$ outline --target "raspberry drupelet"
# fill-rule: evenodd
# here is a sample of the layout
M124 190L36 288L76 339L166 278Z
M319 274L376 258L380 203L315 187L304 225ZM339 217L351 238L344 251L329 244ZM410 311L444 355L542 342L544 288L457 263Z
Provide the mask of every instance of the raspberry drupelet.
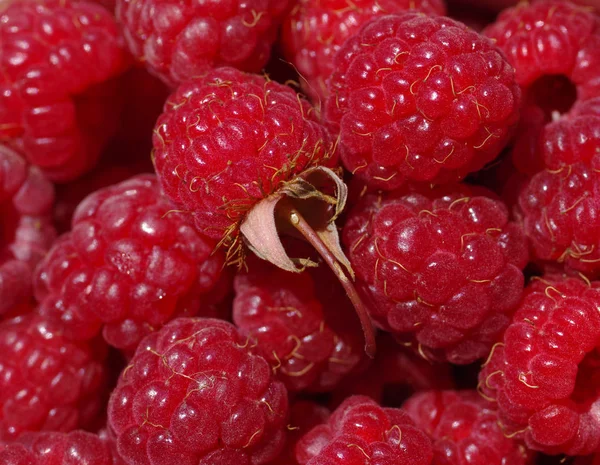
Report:
M325 118L339 133L341 158L346 168L374 188L393 190L408 181L445 183L462 179L469 173L476 171L495 158L506 144L519 115L520 90L514 78L514 71L491 41L450 18L411 13L377 17L367 23L341 47L334 60L334 72L328 84L329 95L325 105Z
M228 248L228 263L243 264L245 251L249 249L262 258L287 271L297 272L314 263L302 258L291 258L280 239L282 235L299 234L316 249L341 282L356 309L365 333L367 353L374 352L374 335L368 315L352 283L353 272L339 244L338 231L334 222L345 206L347 189L341 178L332 170L336 164L335 143L326 129L319 121L312 106L290 88L261 76L248 74L232 68L218 68L201 77L182 84L168 99L163 113L157 122L153 139L155 168L166 195L193 218L199 231L219 241L220 245Z
M534 454L526 450L525 446L518 441L507 437L497 423L497 414L489 403L479 396L476 391L428 391L415 394L403 405L403 409L408 413L417 426L427 433L433 442L434 458L431 465L531 465Z
M30 165L17 153L5 146L0 145L0 315L13 310L17 306L28 302L32 295L31 283L34 267L48 249L56 235L52 225L50 212L54 202L54 189L52 185L36 167Z
M274 379L270 366L262 357L251 353L247 338L241 336L233 325L221 320L193 318L180 318L172 321L142 341L129 365L123 373L109 403L109 426L117 439L118 452L128 465L152 464L157 465L177 464L186 465L266 465L278 456L284 446L288 412L287 392L282 383Z
M414 348L424 357L431 360L444 360L457 364L467 364L486 356L490 348L510 321L510 314L516 307L521 296L524 282L522 271L528 260L527 242L521 228L509 220L508 210L502 202L493 198L486 189L457 185L440 188L404 190L379 195L369 194L349 213L343 232L343 241L357 276L357 285L364 295L373 319L382 328L393 333L399 341Z
M83 340L95 337L101 331L108 344L131 353L143 337L177 316L200 314L214 316L213 303L227 292L227 283L220 280L224 257L219 253L212 255L215 242L202 236L187 221L186 215L178 212L164 196L154 175L140 175L118 184L97 191L82 201L74 214L72 230L59 238L36 270L35 294L40 304L40 312L61 321L66 335L76 340Z
M323 99L327 96L326 81L333 72L333 58L344 42L351 36L366 22L373 17L413 10L429 14L444 15L446 6L442 0L299 0L283 23L281 43L284 54L296 67L302 79L301 85L305 93L316 101Z
M565 278L558 274L542 278L535 278L528 287L517 311L501 342L495 345L480 373L479 390L487 400L497 402L501 427L507 436L523 439L529 448L551 454L588 455L600 448L600 422L597 412L600 401L599 353L600 341L600 284L576 278Z
M203 74L215 67L230 66L249 72L259 72L267 62L281 22L292 4L291 0L212 0L197 2L181 0L117 0L116 14L123 28L125 38L132 54L146 65L149 70L170 85L175 86L187 80Z
M107 397L106 376L107 372L104 362L106 355L106 346L100 341L79 343L68 341L59 325L35 313L31 313L0 322L0 350L3 355L0 365L0 442L11 442L27 431L60 431L67 432L77 428L85 428L93 426L103 408Z
M400 409L383 408L370 398L361 396L354 396L345 400L331 415L327 423L317 426L304 435L296 445L296 458L299 465L361 465L365 464L392 465L430 465L432 458L432 445L425 433L416 427L408 415Z
M0 77L0 141L17 148L24 153L29 162L40 167L52 181L63 181L75 178L93 166L106 142L115 131L120 102L116 77L125 69L127 57L121 45L116 21L108 10L92 2L69 0L21 0L9 3L0 13L0 50L2 73Z

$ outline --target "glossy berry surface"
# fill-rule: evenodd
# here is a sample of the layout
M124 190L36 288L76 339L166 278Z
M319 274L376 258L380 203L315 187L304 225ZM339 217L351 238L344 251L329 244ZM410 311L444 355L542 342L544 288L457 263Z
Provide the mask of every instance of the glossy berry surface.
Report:
M290 88L256 75L247 74L231 68L220 68L212 71L205 76L182 84L167 101L164 112L157 122L154 135L154 154L156 170L165 192L174 202L191 212L199 231L218 240L225 238L236 239L238 232L239 224L253 206L309 167L319 164L328 165L335 163L330 147L329 134L318 121L310 104L302 99Z
M434 452L433 465L523 465L532 463L532 454L528 453L524 445L514 439L508 438L498 424L497 414L493 409L493 405L486 401L475 391L426 391L415 394L403 405L403 409L408 413L417 426L426 432L432 440Z
M411 346L425 358L444 360L459 364L466 364L486 356L491 346L510 321L511 312L515 309L521 296L524 281L522 270L528 259L526 239L519 226L509 221L508 210L502 202L491 197L487 191L478 192L465 186L452 186L445 189L399 191L385 195L368 195L350 212L343 231L343 241L357 276L358 285L364 294L373 319L382 328L393 333L399 340Z
M432 457L432 446L425 433L416 427L408 415L400 409L383 408L370 398L359 396L353 396L344 401L332 414L327 422L312 429L300 439L296 447L296 459L300 465L347 465L376 463L382 465L430 465Z
M484 396L497 404L501 424L506 434L524 440L529 448L553 454L587 455L600 447L600 423L597 412L600 396L600 380L598 376L600 363L600 317L598 310L600 303L600 284L576 278L564 278L557 275L533 280L527 289L523 300L501 342L495 346L479 376L479 389Z
M514 79L514 71L491 41L463 25L448 18L406 13L372 19L344 44L335 57L334 72L328 84L330 93L325 106L325 118L340 134L340 155L347 170L360 177L372 187L389 190L396 188L408 181L439 183L461 180L469 173L478 170L497 156L508 141L513 126L517 123L520 100L520 90Z
M121 106L115 77L125 68L127 58L121 46L117 24L109 11L93 2L68 0L23 0L9 3L0 14L0 51L2 72L0 76L0 140L22 151L30 163L40 167L50 179L58 181L73 179L93 166L106 142L116 129L115 123Z
M3 355L0 368L0 441L11 442L27 431L70 431L74 429L92 426L103 408L106 397L106 387L105 346L96 341L89 343L75 343L66 339L60 326L38 315L31 314L0 322L0 349Z
M117 0L116 14L123 28L125 38L132 54L146 65L150 71L172 86L204 74L218 66L230 66L251 72L260 72L270 56L270 50L276 38L279 25L291 4L291 0L250 0L241 2L236 0L190 2L183 0Z
M250 353L247 339L239 334L233 325L224 321L209 319L181 318L171 322L142 341L129 366L123 373L109 403L109 425L117 439L118 451L128 465L170 465L174 463L189 465L263 465L276 458L284 446L288 407L287 392L284 385L274 379L269 364L261 357Z
M445 6L443 0L360 0L356 1L344 0L299 0L285 20L282 29L281 43L285 55L295 66L301 76L301 84L305 93L317 101L327 96L326 81L334 70L333 58L344 42L356 32L365 22L374 17L412 10L430 14L445 14Z
M142 175L100 190L90 195L80 203L74 215L71 231L60 237L36 271L36 298L41 302L40 311L61 323L69 337L79 340L92 338L101 331L106 341L113 346L131 353L143 337L177 316L204 313L213 315L211 291L217 292L216 298L222 297L218 285L224 259L221 254L211 255L215 246L214 242L198 234L188 222L185 215L177 211L161 193L155 175Z

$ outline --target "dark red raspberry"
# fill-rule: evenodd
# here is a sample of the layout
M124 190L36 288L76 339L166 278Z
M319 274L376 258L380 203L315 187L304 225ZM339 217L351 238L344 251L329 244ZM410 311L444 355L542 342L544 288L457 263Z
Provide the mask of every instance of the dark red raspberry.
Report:
M532 463L533 454L527 451L523 444L506 436L497 423L497 414L485 400L475 391L430 391L416 394L407 401L403 407L418 427L425 431L432 438L434 454L432 465L524 465Z
M357 309L366 334L368 352L374 352L374 338L368 317L352 284L353 272L341 249L334 221L344 208L347 190L342 180L330 169L337 161L332 140L328 132L319 122L312 107L290 88L257 75L250 75L232 68L218 68L203 77L182 84L166 103L164 112L157 121L154 137L154 161L159 178L166 194L185 211L192 215L199 230L228 247L228 263L243 264L245 250L249 248L260 257L288 271L301 272L304 266L301 259L292 259L282 244L280 236L289 233L299 233L318 250L327 264L332 268Z
M247 339L239 334L233 325L222 320L187 318L180 318L169 323L143 340L129 366L123 373L109 403L109 425L117 437L118 451L128 465L151 464L209 465L263 465L276 458L284 446L288 407L287 392L283 384L273 378L269 365L261 356L251 354Z
M59 239L37 269L36 297L41 303L39 311L61 321L66 335L76 340L93 338L101 330L106 341L111 345L126 351L132 351L146 334L157 329L168 321L179 315L212 314L213 299L222 297L223 292L218 285L224 261L222 254L211 255L215 246L214 242L198 234L187 221L187 215L178 212L162 194L154 175L140 175L124 182L100 190L89 196L78 206L73 219L73 229Z
M33 269L48 249L56 236L51 221L50 211L54 202L54 190L52 185L36 167L32 167L17 153L0 144L0 315L12 310L16 306L29 300L32 294L31 284Z
M407 414L401 410L381 407L369 397L354 396L349 398L333 412L327 423L315 427L301 438L296 447L296 459L300 465L345 465L366 464L391 465L430 465L432 458L432 445L424 432L417 428Z
M587 455L600 448L600 421L597 412L600 401L600 312L600 283L556 276L534 279L527 289L523 300L501 342L495 345L480 374L480 391L487 399L497 402L501 425L506 435L524 439L529 448L552 454Z
M0 139L22 151L31 163L40 167L51 180L62 181L75 178L94 164L107 140L115 131L120 102L116 77L124 68L126 56L121 47L116 21L107 10L92 2L69 0L22 0L9 3L1 13L0 50L2 73L0 77Z
M524 281L522 271L528 258L526 238L519 226L509 221L508 210L502 202L491 197L487 191L458 185L440 189L424 189L412 192L403 190L383 195L367 195L349 215L343 231L343 240L356 273L359 287L371 302L369 309L376 323L428 359L445 360L458 364L467 364L484 356L510 321L510 315L520 300Z
M598 219L600 212L600 157L597 166L581 163L572 165L557 171L546 170L539 173L532 178L521 193L519 200L519 205L525 232L530 239L534 256L537 260L557 262L564 265L567 271L583 273L591 278L600 278L600 223Z
M28 431L67 431L92 426L104 406L106 389L105 345L95 341L83 343L71 342L65 337L60 326L37 314L30 314L0 322L0 352L4 355L0 361L0 441L11 441Z
M291 6L291 0L211 0L196 2L181 0L117 0L116 14L123 27L124 34L132 54L147 66L150 71L172 86L201 75L215 67L232 66L248 72L259 72L267 62L281 21Z
M439 183L460 180L469 173L478 170L497 156L506 143L518 118L520 91L514 79L514 71L491 41L462 24L448 18L407 13L382 17L371 20L343 45L335 58L335 71L328 84L330 93L325 106L325 117L340 133L340 153L346 168L374 187L389 190L396 188L408 181Z
M309 269L298 275L293 275L256 258L249 261L249 272L237 274L234 283L236 294L233 306L233 320L242 334L255 341L256 349L271 365L274 372L290 391L330 391L357 368L364 353L361 329L355 320L339 317L351 311L351 303L328 268L321 266Z
M428 14L445 14L444 0L299 0L283 24L281 43L285 56L295 65L302 78L301 84L304 91L315 100L325 99L327 95L326 79L334 72L333 58L343 43L359 29L365 22L374 17L411 10L415 10Z

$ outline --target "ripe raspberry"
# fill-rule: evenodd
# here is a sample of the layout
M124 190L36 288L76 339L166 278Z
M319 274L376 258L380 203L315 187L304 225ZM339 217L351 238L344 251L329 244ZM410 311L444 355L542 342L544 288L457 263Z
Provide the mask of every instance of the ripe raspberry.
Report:
M20 304L28 301L32 294L31 284L33 268L50 246L56 235L51 223L50 210L54 201L54 190L52 185L37 168L31 166L17 153L0 144L0 315L4 314Z
M120 22L131 53L146 65L151 72L173 86L203 74L216 67L229 65L248 72L259 72L267 62L281 21L291 5L291 0L251 0L245 1L227 0L192 2L181 0L117 0L116 15ZM156 17L164 19L159 22Z
M334 271L356 308L366 333L367 349L371 354L374 349L374 338L368 317L347 274L352 277L353 272L341 249L334 221L344 208L347 190L342 180L329 168L337 161L328 132L318 121L312 107L290 88L256 75L246 74L232 68L218 68L201 78L182 84L166 103L164 112L157 121L154 137L154 161L159 178L166 194L183 209L191 213L199 230L228 247L228 262L242 264L246 243L255 254L286 270L299 273L304 267L302 259L291 259L279 236L295 230L317 249L325 261Z
M416 394L407 401L403 407L418 427L424 430L432 438L434 453L433 465L523 465L532 463L533 454L527 451L525 447L516 440L506 437L497 422L497 414L488 403L474 391L430 391Z
M349 215L343 231L343 240L349 252L349 258L357 274L358 286L372 303L369 307L374 321L407 345L412 345L425 358L466 364L485 356L494 342L510 321L510 313L517 305L521 296L524 280L522 270L527 262L527 243L521 228L509 221L507 208L503 203L490 197L486 191L459 185L445 188L409 192L405 190L383 195L368 195Z
M340 319L340 313L347 313L351 304L329 269L321 267L313 268L297 276L257 259L249 262L249 272L237 274L234 284L236 295L233 306L233 320L242 334L256 341L256 349L271 365L274 372L290 391L330 391L345 377L355 370L364 353L360 328L354 320Z
M95 341L88 343L74 343L66 339L60 326L39 315L30 314L0 322L0 351L3 355L0 365L0 441L11 441L28 431L67 431L91 426L104 406L106 383L106 369L103 362L106 356L105 346Z
M334 61L335 71L328 84L330 93L325 106L325 117L340 133L340 153L345 167L373 187L389 190L397 188L408 180L435 183L449 182L462 179L469 173L478 170L495 157L505 145L518 118L520 91L514 79L514 72L493 43L460 23L447 18L406 13L400 15L375 18L366 24L342 46Z
M115 130L120 101L117 97L117 83L115 78L123 69L127 58L120 45L118 29L113 17L105 8L91 2L70 0L22 0L9 3L0 14L0 53L3 72L0 76L0 140L18 148L32 164L39 166L50 179L57 181L73 179L94 165L104 144Z
M284 445L288 406L286 388L278 381L274 380L268 363L261 357L250 353L247 340L238 333L233 325L222 320L187 318L178 318L144 339L138 348L129 367L125 369L109 403L109 425L117 438L118 451L128 465L149 464L212 465L263 465L276 458Z
M597 414L600 397L600 353L598 349L600 345L600 283L555 275L542 279L534 279L527 289L523 300L504 336L503 341L495 346L480 374L480 390L487 399L496 400L502 427L508 436L524 439L529 448L552 454L587 455L600 448L600 420Z
M299 0L283 23L281 43L285 57L294 64L305 82L301 82L303 89L313 100L325 99L327 95L326 80L334 71L333 58L344 42L351 36L366 22L373 17L410 10L414 10L429 14L445 15L445 6L442 0Z
M546 170L539 173L530 180L520 195L519 204L525 233L529 236L534 256L539 261L555 261L563 264L568 272L580 272L592 278L600 278L600 223L597 218L600 213L600 157L596 167L581 163L572 165L557 171Z
M423 432L415 426L406 413L398 409L382 408L370 398L359 396L349 398L333 412L327 423L315 427L300 439L296 447L296 459L300 465L348 465L374 463L385 465L430 465L432 457L431 442Z
M40 311L55 319L60 319L66 335L76 340L93 338L101 329L105 340L111 345L126 351L132 351L144 336L177 316L211 312L211 290L217 299L224 294L218 286L224 259L221 254L211 255L215 246L214 242L199 235L187 222L186 215L177 212L161 193L155 175L141 175L116 185L102 189L87 197L78 207L73 219L73 229L59 239L37 269L36 298L41 302Z

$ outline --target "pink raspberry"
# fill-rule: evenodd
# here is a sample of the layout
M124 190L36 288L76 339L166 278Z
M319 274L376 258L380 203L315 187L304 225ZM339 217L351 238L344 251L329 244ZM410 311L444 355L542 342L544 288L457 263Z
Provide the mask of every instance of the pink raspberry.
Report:
M296 276L260 260L251 260L249 264L249 272L237 274L234 284L236 294L233 306L233 320L242 334L256 341L256 349L271 365L273 370L290 391L330 391L357 368L364 353L360 328L355 321L340 318L340 313L348 314L351 304L329 269L321 267L310 269Z
M429 14L445 14L444 0L299 0L283 24L281 43L285 56L296 66L301 76L303 90L315 100L325 99L327 95L326 81L334 71L333 58L344 42L358 30L362 25L373 17L410 10L414 10Z
M349 398L334 411L327 422L312 429L301 438L296 447L296 459L300 465L347 465L375 463L379 465L430 465L432 458L432 445L424 432L417 428L407 414L401 410L381 407L371 399L363 396L354 396Z
M506 436L497 423L497 413L492 409L490 404L473 391L431 391L417 393L406 402L403 407L418 427L424 430L432 438L434 453L433 465L524 465L532 463L533 455L519 442Z
M445 360L458 364L466 364L483 357L510 321L510 315L520 301L524 280L522 271L528 259L526 238L519 226L509 221L508 210L503 203L489 196L487 191L460 185L420 191L399 191L383 195L368 194L349 215L343 231L343 239L357 276L358 285L365 295L373 318L380 327L391 332L403 343L411 346L427 359Z
M0 366L0 441L9 442L28 431L70 431L74 429L92 426L104 406L106 390L105 346L97 341L82 343L70 342L64 335L60 326L37 314L31 313L0 323L0 350L3 355Z
M328 84L330 94L325 104L325 118L340 134L340 153L346 168L373 187L388 190L394 189L409 181L445 183L462 179L469 173L476 171L495 158L506 144L518 117L520 90L514 78L514 71L491 41L462 24L448 18L406 13L400 15L375 18L367 23L341 47L334 60L335 71Z
M61 321L66 335L76 340L86 340L101 332L110 345L129 352L133 350L144 336L178 315L213 314L212 303L224 294L220 277L224 259L221 254L211 255L215 246L214 242L200 235L188 224L186 215L177 211L162 194L154 175L142 175L100 190L90 195L78 206L73 219L72 231L61 236L37 269L35 296L41 303L39 311Z
M132 54L146 65L150 71L172 86L204 74L218 66L230 66L251 72L259 72L267 62L281 21L292 4L291 0L211 0L196 2L181 0L117 0L116 13L123 28L124 35Z
M528 287L517 311L501 342L495 345L480 374L479 389L486 398L497 403L501 425L506 435L524 440L529 448L552 454L587 455L600 448L600 422L597 412L600 401L600 313L600 283L555 275L542 279L534 279Z
M568 272L583 273L591 278L600 278L600 223L597 218L600 212L600 157L597 166L582 163L574 164L557 171L546 170L539 173L532 178L521 193L519 200L519 205L525 232L531 241L534 256L538 261L555 262L564 265Z
M284 446L288 407L287 392L283 384L275 380L268 364L263 358L250 352L248 340L240 335L232 324L219 320L187 318L178 318L143 340L130 363L123 373L109 403L109 426L116 436L119 453L128 465L151 464L209 465L264 465L276 458Z
M1 13L0 50L2 73L0 77L0 137L3 142L18 148L32 164L39 166L50 179L58 181L73 179L93 166L108 138L114 133L120 104L115 77L125 68L126 56L121 47L117 25L111 14L101 6L87 1L63 0L22 0L9 3Z
M50 210L54 202L54 190L52 185L44 176L38 168L31 166L18 154L5 146L0 145L0 315L4 314L20 304L28 301L32 294L31 284L33 268L50 246L56 235L51 223Z

